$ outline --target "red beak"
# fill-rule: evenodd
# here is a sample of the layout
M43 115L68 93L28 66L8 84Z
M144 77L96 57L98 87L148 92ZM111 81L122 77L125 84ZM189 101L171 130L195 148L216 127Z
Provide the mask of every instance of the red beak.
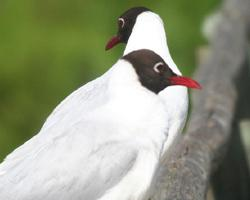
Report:
M108 50L112 48L116 45L121 42L121 40L120 36L115 36L111 38L107 44L105 48L105 50Z
M197 89L201 89L202 88L200 84L194 80L190 78L181 76L172 76L174 77L170 77L169 80L171 85L180 85L185 86L189 88Z

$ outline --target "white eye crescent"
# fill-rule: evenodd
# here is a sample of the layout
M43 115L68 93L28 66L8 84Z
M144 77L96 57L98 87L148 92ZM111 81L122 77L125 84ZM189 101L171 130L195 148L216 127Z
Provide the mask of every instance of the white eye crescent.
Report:
M125 20L123 18L119 18L118 21L121 22L121 28L123 28L125 24Z
M160 62L159 62L155 64L153 68L155 72L160 73L161 73L163 68L164 68L164 63Z

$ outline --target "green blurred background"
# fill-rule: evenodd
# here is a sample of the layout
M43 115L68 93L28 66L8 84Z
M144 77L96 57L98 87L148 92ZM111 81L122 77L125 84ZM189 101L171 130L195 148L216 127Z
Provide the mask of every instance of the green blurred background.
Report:
M145 6L160 14L165 23L171 53L176 63L185 75L191 75L195 67L195 49L205 42L201 35L201 24L205 17L216 8L220 1L216 0L194 0L190 1L176 0L149 1L145 0L133 1L124 1L110 0L106 1L76 0L0 0L0 7L0 160L18 146L38 132L46 118L58 103L78 87L104 73L122 54L125 45L120 45L109 52L104 51L105 44L110 37L116 33L117 17L128 8L140 5Z

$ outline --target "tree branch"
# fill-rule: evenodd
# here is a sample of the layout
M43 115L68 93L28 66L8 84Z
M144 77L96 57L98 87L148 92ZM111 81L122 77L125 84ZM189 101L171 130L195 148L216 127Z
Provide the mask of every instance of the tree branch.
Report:
M219 13L216 25L213 28L212 34L209 40L210 44L208 54L201 62L195 77L203 86L203 91L193 92L193 108L190 123L188 129L181 142L176 148L176 152L168 159L165 165L165 176L158 180L156 193L152 199L157 200L199 200L206 199L206 195L210 180L211 175L221 162L227 152L233 130L232 126L237 109L237 101L239 97L239 86L250 84L241 81L244 74L244 68L247 56L248 33L250 22L250 0L225 0Z

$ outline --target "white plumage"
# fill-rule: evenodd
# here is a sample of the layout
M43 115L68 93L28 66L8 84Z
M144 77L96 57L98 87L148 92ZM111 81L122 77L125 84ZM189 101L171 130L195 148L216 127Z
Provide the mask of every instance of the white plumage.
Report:
M137 17L136 22L125 49L124 54L125 55L135 50L142 49L149 49L160 55L163 59L168 65L176 74L181 75L181 73L174 62L171 56L168 48L166 36L163 23L160 17L156 14L150 11L147 11L142 13ZM162 161L167 157L173 148L170 148L175 145L181 135L181 132L185 124L186 119L188 110L188 95L187 88L182 86L172 86L168 87L158 94L163 99L168 116L169 130L167 138L164 145L164 156L162 157Z
M184 124L187 110L187 88L179 86L170 86L157 95L143 87L140 83L133 67L127 61L119 60L110 70L96 80L92 81L78 89L65 99L52 113L48 118L39 133L9 155L0 166L0 199L17 200L58 200L146 200L150 193L149 189L160 162L169 150L170 145L174 143ZM165 37L164 28L160 17L151 12L143 12L138 17L124 53L125 54L138 49L150 49L159 54L172 69L175 73L180 74L169 53Z
M167 117L161 98L148 90L139 83L138 78L132 66L125 61L119 60L106 74L82 87L73 93L62 102L48 118L39 134L11 153L0 166L0 199L19 200L47 199L73 200L83 199L94 200L115 200L142 199L149 188L160 157L167 127L166 121Z

